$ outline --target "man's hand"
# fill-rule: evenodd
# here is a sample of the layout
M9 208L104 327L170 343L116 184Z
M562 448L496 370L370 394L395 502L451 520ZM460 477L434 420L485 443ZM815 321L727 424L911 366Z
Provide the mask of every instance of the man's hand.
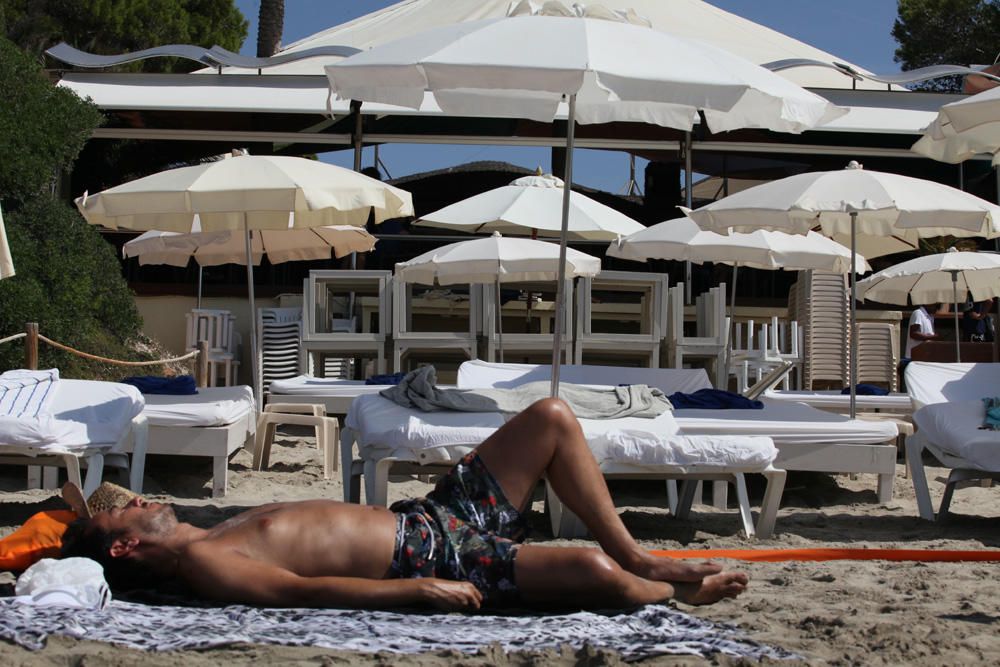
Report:
M423 601L437 609L445 611L474 611L480 608L482 601L482 595L476 587L470 583L454 581L436 578L425 578L417 580L420 586L420 596Z

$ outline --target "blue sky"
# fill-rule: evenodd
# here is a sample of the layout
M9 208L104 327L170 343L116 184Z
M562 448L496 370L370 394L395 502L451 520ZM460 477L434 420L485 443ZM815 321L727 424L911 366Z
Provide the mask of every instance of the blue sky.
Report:
M791 36L877 73L887 73L900 70L893 58L896 45L890 30L896 17L896 0L709 0L711 4ZM482 146L434 146L388 145L380 148L380 158L393 177L440 168L475 160L504 160L532 169L538 166L549 169L549 149ZM394 0L286 0L283 44L289 44L324 29L393 4ZM628 158L624 153L578 150L574 162L574 182L614 192L622 191L628 179ZM250 22L248 37L241 52L253 56L256 49L256 24L260 0L236 0L236 4ZM353 161L350 150L322 154L322 160L350 167ZM368 148L362 161L366 166L371 164L373 150ZM642 183L641 163L638 179Z

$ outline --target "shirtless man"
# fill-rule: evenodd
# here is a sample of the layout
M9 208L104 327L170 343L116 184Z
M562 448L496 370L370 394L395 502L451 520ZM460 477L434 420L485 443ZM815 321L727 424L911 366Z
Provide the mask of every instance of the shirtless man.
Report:
M742 594L749 580L743 572L724 572L712 563L691 564L652 556L637 545L618 516L604 480L571 410L558 398L539 401L509 421L445 476L427 498L396 503L390 509L322 500L272 504L256 507L207 530L177 521L171 506L136 499L124 508L103 512L75 526L62 555L84 555L102 562L112 575L115 562L136 564L162 578L178 577L199 595L222 602L283 607L343 607L374 608L425 605L447 610L477 610L483 605L521 605L620 608L675 599L691 604L707 604ZM583 520L603 549L524 544L523 512L543 474L566 505Z

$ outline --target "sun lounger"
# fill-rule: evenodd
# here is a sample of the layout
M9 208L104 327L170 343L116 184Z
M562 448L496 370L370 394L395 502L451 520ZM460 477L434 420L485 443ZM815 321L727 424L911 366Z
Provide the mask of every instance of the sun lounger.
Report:
M801 390L778 390L766 392L765 397L773 401L798 402L823 410L844 414L849 413L850 397L836 390L815 390L811 391ZM856 408L861 411L869 411L899 415L910 415L913 411L913 405L909 394L895 392L881 396L856 395Z
M918 431L907 439L907 457L921 518L935 520L922 460L923 449L927 449L946 467L952 468L945 486L938 517L946 516L956 484L969 480L1000 480L1000 431L979 429L983 422L985 409L982 399L1000 395L1000 363L936 363L915 361L908 365L905 372L906 386L916 408L913 419Z
M149 437L147 451L154 454L204 456L213 458L213 497L224 496L227 488L228 458L248 442L252 442L256 425L255 405L252 393L248 386L200 388L195 395L147 395L143 415L149 422Z
M357 397L362 395L375 394L384 389L386 385L366 385L364 381L348 380L329 378L319 378L308 375L300 375L292 378L271 381L268 393L268 400L283 403L298 403L321 404L326 407L327 414L340 415L346 414L352 401Z
M118 383L64 379L55 381L49 416L36 419L18 419L4 418L0 435L0 463L34 466L65 466L70 480L78 485L89 495L101 482L105 464L121 467L129 471L129 484L133 491L141 492L146 448L147 427L143 409L143 397L135 387ZM81 461L87 466L86 483L81 481ZM132 452L131 464L126 452Z
M741 517L748 535L770 536L786 474L771 465L777 451L767 436L679 436L672 414L666 413L654 419L580 420L584 433L606 477L640 479L726 480L736 485ZM364 473L367 499L372 503L385 504L389 473L426 473L445 469L488 437L505 422L499 413L439 412L425 413L402 407L380 396L369 395L355 399L345 420L341 452L344 469L346 500L359 501L360 477ZM567 366L562 369L563 381L597 385L611 373L624 382L639 383L651 373L661 375L663 384L674 383L685 392L711 386L703 370L647 369L589 366ZM459 367L459 387L483 386L506 387L548 376L548 367L471 361ZM756 529L753 525L743 475L748 472L761 473L769 478L768 490ZM554 497L550 497L554 532L561 535L580 533L579 521L563 509ZM686 515L694 498L694 484L687 484L671 507L681 516ZM352 461L352 445L357 444L360 460Z

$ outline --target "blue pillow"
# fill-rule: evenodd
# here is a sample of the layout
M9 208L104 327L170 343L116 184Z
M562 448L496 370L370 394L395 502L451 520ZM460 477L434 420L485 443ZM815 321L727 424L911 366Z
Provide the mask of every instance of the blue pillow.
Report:
M198 393L194 377L190 375L183 375L174 377L140 376L126 377L120 382L135 386L144 394L185 395L192 395Z

